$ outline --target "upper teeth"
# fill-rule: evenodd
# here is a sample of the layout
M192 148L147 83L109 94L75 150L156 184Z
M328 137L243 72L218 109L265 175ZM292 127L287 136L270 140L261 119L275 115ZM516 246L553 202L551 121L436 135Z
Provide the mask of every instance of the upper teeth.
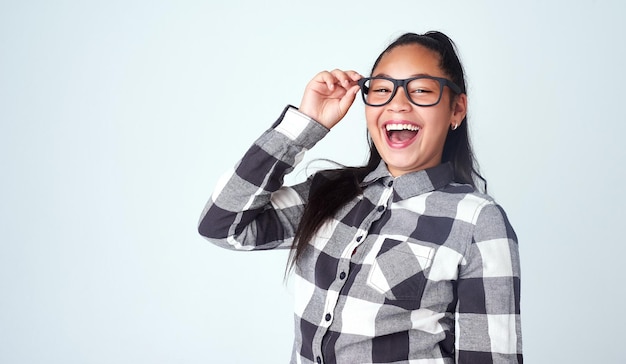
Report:
M387 124L386 126L386 130L389 131L406 130L415 131L419 131L420 128L418 126L411 124Z

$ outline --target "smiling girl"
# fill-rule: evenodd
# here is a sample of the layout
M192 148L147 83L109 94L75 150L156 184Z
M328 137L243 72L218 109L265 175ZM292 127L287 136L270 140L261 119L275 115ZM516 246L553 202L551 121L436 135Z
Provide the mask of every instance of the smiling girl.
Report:
M517 238L502 208L484 192L486 183L477 170L467 131L467 100L464 73L451 39L438 31L420 35L409 33L398 38L378 57L368 78L354 71L322 71L307 85L299 108L288 106L273 126L258 139L233 170L222 178L200 218L199 232L220 247L242 250L292 248L290 259L295 285L295 338L291 363L521 363L520 292L520 272ZM346 114L360 91L363 98L370 142L370 156L367 165L319 172L296 186L283 186L283 178L301 159L302 154L325 136Z

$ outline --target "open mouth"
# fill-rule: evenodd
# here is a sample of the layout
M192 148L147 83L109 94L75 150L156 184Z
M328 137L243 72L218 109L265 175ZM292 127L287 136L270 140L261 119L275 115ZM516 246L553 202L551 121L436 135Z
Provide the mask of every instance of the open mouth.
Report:
M406 144L411 141L416 137L419 132L420 128L416 125L408 123L390 123L385 125L387 137L391 144L397 144L402 145Z

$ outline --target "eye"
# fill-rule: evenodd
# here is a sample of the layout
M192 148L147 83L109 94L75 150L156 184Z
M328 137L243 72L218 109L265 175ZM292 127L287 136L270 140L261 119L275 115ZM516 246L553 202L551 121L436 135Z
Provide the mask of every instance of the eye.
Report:
M380 88L373 89L372 92L379 93L388 93L393 91L388 88L382 87L378 87Z
M433 91L428 89L422 88L417 88L415 89L411 89L410 92L413 93L430 93Z
M371 92L375 94L382 95L390 93L392 93L394 88L394 84L388 80L384 79L372 79L369 86L370 92Z
M439 85L437 81L429 78L420 78L413 80L409 83L408 87L408 91L412 94L418 95L422 96L439 92Z

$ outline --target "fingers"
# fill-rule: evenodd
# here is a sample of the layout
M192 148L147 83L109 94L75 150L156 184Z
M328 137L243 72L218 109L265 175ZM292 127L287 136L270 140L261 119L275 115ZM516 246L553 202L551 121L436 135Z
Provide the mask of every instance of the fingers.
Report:
M336 69L332 71L331 70L330 74L334 79L336 84L340 85L345 91L341 96L338 102L339 110L342 118L345 115L353 103L359 88L357 81L363 77L358 72L350 70L346 71Z
M358 84L352 86L339 101L339 106L342 114L345 115L353 103L360 88L359 88Z
M357 71L345 71L336 69L332 71L324 71L317 74L309 83L306 88L300 105L299 110L330 129L333 126L343 118L354 101L359 88L357 81L363 77Z
M356 85L358 80L363 77L357 72L351 70L347 71L336 69L330 72L326 71L322 72L325 81L329 89L333 90L335 86L339 85L341 87L347 90Z

